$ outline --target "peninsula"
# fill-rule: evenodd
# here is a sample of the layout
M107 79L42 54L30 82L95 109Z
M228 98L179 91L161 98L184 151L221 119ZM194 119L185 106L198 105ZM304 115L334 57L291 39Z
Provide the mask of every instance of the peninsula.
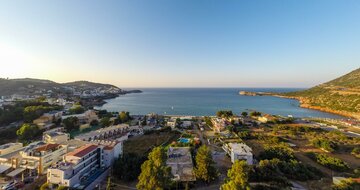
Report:
M262 95L272 96L295 99L299 100L301 107L306 108L313 109L345 116L360 119L360 68L359 68L345 75L331 81L319 85L306 90L300 91L290 92L284 93L258 92L254 92L240 91L238 94L248 96L264 96Z

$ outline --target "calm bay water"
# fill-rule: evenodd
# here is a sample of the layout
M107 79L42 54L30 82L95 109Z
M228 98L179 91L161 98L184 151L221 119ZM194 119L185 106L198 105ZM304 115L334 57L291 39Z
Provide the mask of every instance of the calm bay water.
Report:
M230 110L237 114L243 111L255 110L276 115L284 115L282 116L292 115L296 117L316 117L341 118L341 116L331 114L299 107L299 102L296 100L267 96L241 96L238 94L240 90L259 92L283 92L299 90L301 89L280 88L161 88L159 89L151 88L141 89L143 93L123 95L114 99L107 100L107 103L102 106L95 108L100 109L106 109L109 111L128 111L132 114L145 114L152 113L172 115L192 115L196 116L211 115L215 115L216 111L223 109Z

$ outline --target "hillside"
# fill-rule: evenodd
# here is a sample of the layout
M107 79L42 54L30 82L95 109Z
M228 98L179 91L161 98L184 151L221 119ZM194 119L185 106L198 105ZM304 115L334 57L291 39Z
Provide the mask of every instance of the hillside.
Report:
M119 89L119 88L113 85L109 84L96 83L87 81L73 81L75 82L70 82L62 84L65 86L77 88L80 88L84 90L88 89L97 88L104 88L108 89L112 88L115 89Z
M284 96L288 98L294 98L299 100L302 107L314 109L338 114L346 116L353 117L360 119L360 68L345 75L333 80L306 90L281 94L281 96Z
M70 88L74 89L78 91L98 89L106 90L110 90L121 91L121 89L115 86L110 84L106 84L96 83L85 81L80 81L65 83L58 83L48 80L34 79L30 78L16 79L0 79L0 96L9 96L14 94L25 95L30 95L43 94L49 91L61 93L66 92Z
M55 90L60 88L61 84L53 82L54 81L36 79L24 78L22 79L0 79L0 96L6 96L14 94L22 94L26 95L35 93L44 90L48 91L49 90Z

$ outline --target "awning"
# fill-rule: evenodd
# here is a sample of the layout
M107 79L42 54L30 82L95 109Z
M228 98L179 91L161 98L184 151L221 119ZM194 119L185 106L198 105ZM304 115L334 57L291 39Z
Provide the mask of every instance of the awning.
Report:
M25 168L20 168L16 169L13 171L7 174L7 176L12 177L14 177L19 174L25 170Z
M0 165L0 173L2 173L11 168L11 166L4 165Z

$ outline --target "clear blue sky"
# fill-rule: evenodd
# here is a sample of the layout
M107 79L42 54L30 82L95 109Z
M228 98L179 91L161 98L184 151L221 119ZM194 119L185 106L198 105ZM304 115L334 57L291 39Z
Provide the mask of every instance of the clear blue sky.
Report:
M111 1L49 0L37 1L0 0L0 77L18 78L23 77L43 78L63 82L75 80L86 80L110 83L123 87L309 87L329 80L360 67L360 0L307 0L265 0L261 1L251 0L246 1L234 0L217 1L207 0L143 0Z

